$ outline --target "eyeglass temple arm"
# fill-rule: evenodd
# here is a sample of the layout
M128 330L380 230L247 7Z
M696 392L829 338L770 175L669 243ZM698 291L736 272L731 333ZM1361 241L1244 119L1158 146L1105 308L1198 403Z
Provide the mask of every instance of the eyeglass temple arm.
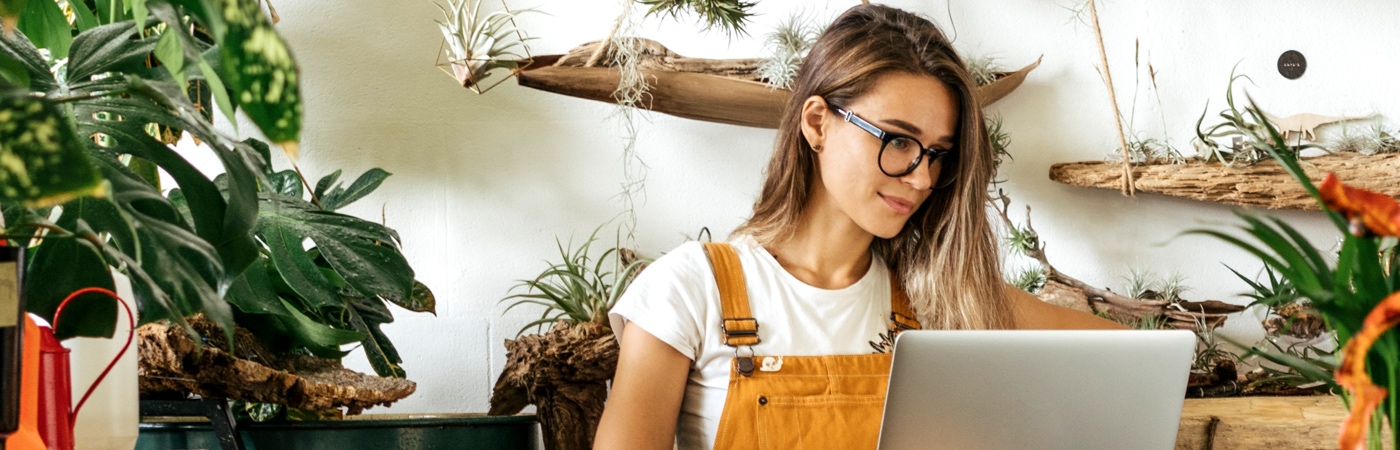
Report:
M831 109L843 117L845 121L853 124L882 140L884 139L886 133L853 113L849 111L835 106L831 106Z

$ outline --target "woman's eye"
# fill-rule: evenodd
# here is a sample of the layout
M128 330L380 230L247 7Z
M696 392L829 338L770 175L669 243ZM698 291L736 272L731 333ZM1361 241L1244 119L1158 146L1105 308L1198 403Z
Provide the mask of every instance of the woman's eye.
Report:
M911 139L903 137L896 137L895 139L891 140L889 145L896 150L908 150L915 146Z

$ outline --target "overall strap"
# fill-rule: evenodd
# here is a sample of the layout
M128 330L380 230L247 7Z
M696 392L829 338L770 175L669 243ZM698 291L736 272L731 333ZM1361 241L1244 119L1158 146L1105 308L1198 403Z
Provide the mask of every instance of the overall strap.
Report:
M752 317L747 291L745 278L736 252L731 244L710 242L703 244L718 285L723 320L721 327L724 334L723 341L725 345L733 347L750 346L760 343L757 320Z
M901 282L891 269L890 273L891 281L891 336L897 335L901 331L913 329L920 329L921 325L917 320L909 300Z

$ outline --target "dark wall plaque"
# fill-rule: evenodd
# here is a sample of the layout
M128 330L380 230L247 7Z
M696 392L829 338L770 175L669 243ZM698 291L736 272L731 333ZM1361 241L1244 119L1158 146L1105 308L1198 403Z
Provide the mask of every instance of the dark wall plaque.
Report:
M1304 73L1307 67L1307 63L1305 57L1299 52L1295 50L1290 50L1285 52L1279 57L1277 65L1279 73L1288 79L1296 79L1301 77Z

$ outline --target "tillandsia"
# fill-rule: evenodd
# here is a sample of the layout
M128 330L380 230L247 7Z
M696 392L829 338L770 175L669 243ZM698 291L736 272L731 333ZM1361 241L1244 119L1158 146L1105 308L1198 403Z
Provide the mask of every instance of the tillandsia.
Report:
M804 12L796 12L778 25L774 31L765 36L765 45L774 53L758 67L759 75L769 84L775 88L787 89L795 80L803 59L811 49L822 30L818 20Z
M678 18L682 11L689 10L698 14L706 30L718 27L731 37L746 34L744 28L752 15L750 9L756 4L752 2L745 2L741 0L637 0L642 4L650 7L646 16L667 14L673 19Z
M1192 231L1221 239L1258 256L1269 269L1288 281L1295 293L1324 318L1343 347L1341 363L1330 373L1324 364L1286 355L1252 352L1297 371L1302 375L1347 390L1350 412L1338 437L1342 449L1363 449L1369 438L1376 449L1381 433L1370 433L1386 422L1392 430L1400 426L1400 400L1389 394L1400 387L1400 336L1392 328L1400 319L1400 260L1394 252L1383 251L1383 239L1400 235L1400 203L1386 195L1345 186L1332 173L1319 185L1314 185L1301 167L1296 154L1254 104L1240 115L1249 145L1265 152L1274 159L1316 199L1342 236L1341 248L1333 265L1300 233L1283 221L1240 213L1245 232L1252 241L1216 230ZM1277 296L1260 300L1271 306L1297 299ZM1400 434L1392 434L1393 444L1400 443ZM1378 406L1382 414L1373 415Z
M1237 107L1234 97L1235 83L1239 80L1251 81L1247 75L1237 73L1232 69L1225 96L1227 107L1218 114L1224 121L1209 127L1203 126L1209 110L1208 103L1197 122L1197 138L1192 142L1199 152L1198 157L1206 163L1215 158L1228 167L1235 164L1252 165L1268 159L1272 152L1277 152L1295 160L1303 150L1320 147L1314 144L1303 144L1299 142L1290 145L1280 136L1276 147L1267 138L1265 129L1273 130L1273 125L1266 120L1258 110L1247 111ZM1229 144L1221 145L1220 139L1229 140Z
M512 11L508 9L486 13L481 10L481 0L448 0L447 7L437 4L444 14L444 20L437 21L446 43L446 49L453 74L463 85L479 93L484 92L483 83L495 69L517 70L530 57L525 43L530 40L515 24L515 19L522 14L535 11L531 9Z
M1005 70L999 63L997 58L989 55L983 56L975 56L967 59L967 63L968 69L976 85L981 86L987 85L997 80L1000 73Z
M579 247L566 246L556 240L561 260L549 264L548 268L533 279L521 280L512 290L523 288L526 292L508 295L501 302L513 301L505 311L524 305L537 305L545 308L540 318L522 327L519 334L533 327L539 327L561 321L573 324L592 323L606 323L608 312L629 286L632 280L651 260L638 258L632 251L616 245L595 258L591 252L601 226ZM621 242L621 231L616 241Z

